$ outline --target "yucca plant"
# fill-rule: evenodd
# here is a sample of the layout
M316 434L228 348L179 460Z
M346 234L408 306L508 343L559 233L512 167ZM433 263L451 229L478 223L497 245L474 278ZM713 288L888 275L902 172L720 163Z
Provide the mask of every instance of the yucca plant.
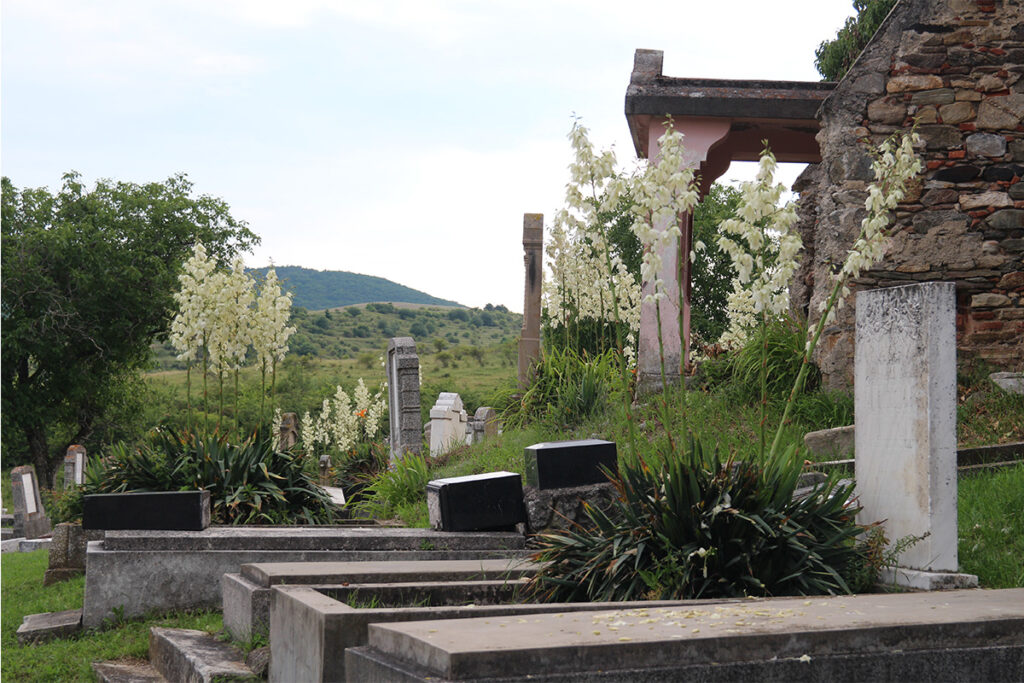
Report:
M503 414L503 422L509 426L521 426L530 422L546 419L561 425L578 423L605 405L609 396L617 385L616 377L617 367L615 353L612 349L595 355L555 346L546 350L542 358L534 365L530 385L518 401L510 405Z
M699 442L691 439L687 449L675 457L666 457L655 467L643 461L621 464L616 484L620 498L606 511L587 506L587 523L569 531L539 535L541 547L535 558L548 564L531 583L531 593L543 601L677 599L735 596L848 593L850 589L844 575L863 565L863 552L855 540L862 529L854 521L858 508L850 502L852 485L824 484L799 501L792 498L800 471L799 458L785 458L770 464L722 461L716 453L705 454Z
M156 430L138 447L115 444L106 457L89 464L83 493L109 493L206 489L211 492L211 512L214 523L237 524L332 523L338 511L326 493L305 473L301 459L290 453L277 451L272 440L257 435L239 444L230 443L226 437L205 438L189 433L180 434L172 430Z

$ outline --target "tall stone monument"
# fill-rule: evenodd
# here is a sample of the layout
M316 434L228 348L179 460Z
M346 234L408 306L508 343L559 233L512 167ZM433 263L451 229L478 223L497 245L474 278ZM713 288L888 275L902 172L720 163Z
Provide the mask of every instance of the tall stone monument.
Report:
M397 337L389 340L386 356L386 373L388 385L390 432L390 456L393 463L408 453L420 455L422 440L420 405L419 363L414 340L410 337Z
M856 491L863 508L860 517L865 524L882 520L890 542L910 536L923 537L898 557L899 566L884 579L918 589L960 588L978 584L976 577L958 574L957 493L955 284L946 282L934 282L859 292L856 301L855 394L856 431L855 440Z
M299 432L299 422L298 415L292 412L282 413L278 437L278 451L287 452L298 442Z
M523 239L525 274L523 323L518 350L518 381L521 386L525 386L529 379L530 366L540 357L540 347L541 296L543 277L543 214L524 214Z

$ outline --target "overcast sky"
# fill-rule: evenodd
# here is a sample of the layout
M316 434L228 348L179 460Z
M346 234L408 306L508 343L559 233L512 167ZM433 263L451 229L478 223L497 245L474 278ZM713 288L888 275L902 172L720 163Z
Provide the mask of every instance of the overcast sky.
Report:
M283 0L2 0L2 171L17 187L59 186L62 172L78 170L90 185L98 177L146 183L185 171L199 192L221 197L263 240L246 261L249 266L294 265L377 275L466 305L503 304L519 312L523 306L522 213L539 211L549 218L562 203L569 152L566 137L573 113L583 118L598 146L614 146L621 163L634 158L622 106L636 47L664 50L666 76L817 80L812 52L853 13L851 0L743 0L662 2L586 0L371 1ZM733 164L722 180L748 177L743 164Z

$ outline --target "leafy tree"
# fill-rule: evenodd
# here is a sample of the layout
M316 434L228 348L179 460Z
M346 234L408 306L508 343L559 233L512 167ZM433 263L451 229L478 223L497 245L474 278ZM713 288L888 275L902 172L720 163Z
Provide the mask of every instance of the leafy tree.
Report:
M231 215L225 201L207 195L193 196L191 182L181 173L161 183L140 184L100 180L88 191L74 172L65 174L60 192L53 194L46 188L18 190L6 176L2 180L2 391L3 449L14 460L31 460L44 482L49 482L68 445L90 441L99 431L118 431L108 420L123 402L138 370L149 363L152 340L165 337L174 307L173 295L181 265L198 239L221 261L258 242L258 237Z
M856 17L850 17L832 40L823 41L815 51L815 66L824 79L830 81L838 81L845 75L895 4L897 0L854 0L853 5L857 13Z

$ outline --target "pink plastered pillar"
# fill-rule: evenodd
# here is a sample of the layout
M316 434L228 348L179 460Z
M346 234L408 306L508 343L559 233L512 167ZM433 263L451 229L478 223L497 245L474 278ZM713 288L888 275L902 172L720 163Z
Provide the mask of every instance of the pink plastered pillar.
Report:
M692 215L687 215L680 240L674 240L661 252L662 270L660 274L666 296L659 303L662 327L661 332L666 378L669 382L676 383L679 379L683 359L687 358L689 349L690 297L689 287L690 271L689 253L692 241ZM659 349L658 322L655 306L651 303L644 303L641 310L638 362L638 391L645 394L661 387L661 353ZM674 121L675 128L684 135L685 162L688 167L699 170L702 163L707 160L710 149L727 137L731 122L713 119L680 118ZM660 150L658 140L666 130L664 118L651 119L649 130L649 160L655 163ZM653 292L653 283L643 282L643 297ZM680 323L680 286L684 293ZM654 226L660 231L669 227L667 223Z

